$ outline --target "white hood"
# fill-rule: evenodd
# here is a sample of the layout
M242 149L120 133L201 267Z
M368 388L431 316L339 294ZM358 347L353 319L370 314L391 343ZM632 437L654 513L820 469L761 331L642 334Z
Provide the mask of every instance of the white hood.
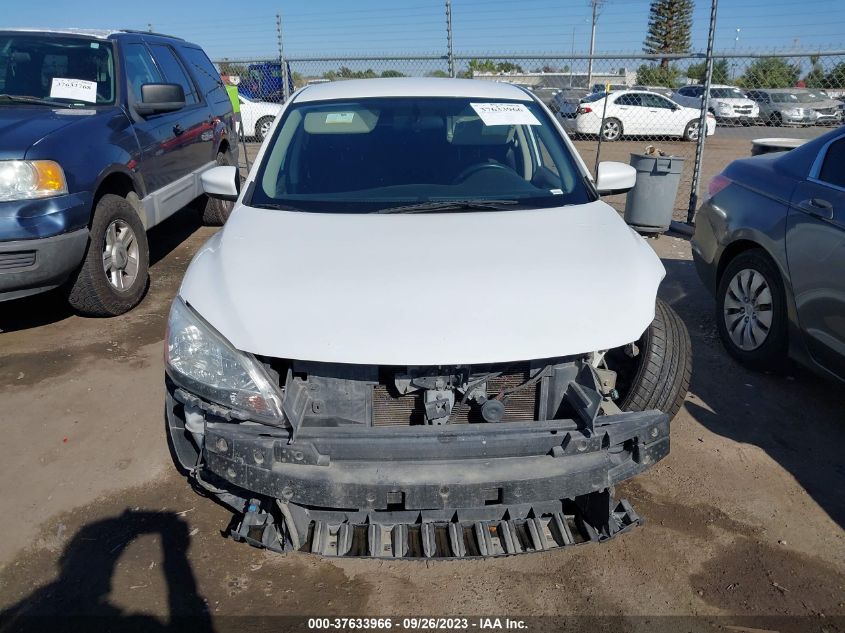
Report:
M619 346L637 339L653 319L656 290L666 271L651 248L604 202L541 210L418 214L325 214L236 207L225 227L200 250L187 272L179 294L238 349L266 356L339 363L410 365L482 364L575 354Z

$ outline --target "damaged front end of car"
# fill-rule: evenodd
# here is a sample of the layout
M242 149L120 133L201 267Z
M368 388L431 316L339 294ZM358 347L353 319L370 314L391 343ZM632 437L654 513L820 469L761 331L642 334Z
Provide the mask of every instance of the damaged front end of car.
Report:
M600 353L498 364L419 367L339 364L257 357L239 352L178 298L171 313L166 354L166 420L173 457L198 489L217 498L238 513L230 534L237 540L276 550L303 550L330 556L454 558L503 555L551 549L610 538L643 522L627 501L613 500L612 487L650 467L669 453L669 417L660 411L623 412L617 407L616 378Z

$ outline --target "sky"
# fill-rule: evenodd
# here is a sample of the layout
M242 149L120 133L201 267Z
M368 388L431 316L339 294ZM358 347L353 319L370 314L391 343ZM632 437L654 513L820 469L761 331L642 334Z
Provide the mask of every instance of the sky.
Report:
M42 0L36 3L4 1L3 24L12 27L152 28L157 31L177 35L202 45L212 58L246 59L277 55L276 14L281 12L284 49L288 56L321 56L347 54L445 53L445 0L308 0L147 0L141 3L83 0ZM590 0L452 0L454 44L455 52L481 55L495 52L550 53L588 52L590 24ZM730 52L805 49L845 49L845 0L720 0L715 49ZM596 45L597 53L640 52L647 25L649 0L605 0L598 19ZM710 10L709 0L697 0L694 13L693 50L704 51Z

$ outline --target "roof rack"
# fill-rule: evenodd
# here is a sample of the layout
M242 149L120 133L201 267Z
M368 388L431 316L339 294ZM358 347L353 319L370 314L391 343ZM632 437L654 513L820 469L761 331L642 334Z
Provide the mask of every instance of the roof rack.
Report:
M182 41L185 41L184 38L168 34L150 31L137 29L122 29L121 32L128 33L144 35L149 35L161 37L165 37L175 39Z

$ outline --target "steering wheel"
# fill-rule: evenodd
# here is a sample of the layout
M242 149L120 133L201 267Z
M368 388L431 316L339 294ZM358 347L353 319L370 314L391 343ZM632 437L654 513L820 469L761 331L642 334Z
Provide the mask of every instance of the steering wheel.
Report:
M476 173L486 169L498 169L512 171L509 167L498 163L477 163L468 167L461 171L459 175L453 180L452 184L457 184L465 180Z

